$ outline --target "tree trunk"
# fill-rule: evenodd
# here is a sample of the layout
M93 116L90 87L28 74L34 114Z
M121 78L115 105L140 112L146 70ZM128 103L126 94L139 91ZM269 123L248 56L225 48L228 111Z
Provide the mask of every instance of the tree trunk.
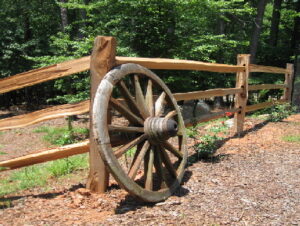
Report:
M66 26L68 25L68 21L67 8L61 7L60 6L61 21L62 31L65 31ZM65 3L68 1L66 0L60 0L61 3Z
M280 12L281 8L282 0L274 0L273 11L272 15L272 19L270 31L270 37L269 44L272 46L277 46L278 35L280 19Z
M255 63L256 55L259 39L260 34L262 29L263 18L267 0L259 0L259 2L257 8L257 15L255 21L254 28L251 41L250 48L251 59L251 63Z
M293 91L292 92L292 103L298 107L298 112L300 112L300 17L295 17L294 24L294 28L291 41L291 48L293 51L293 55L295 56L294 71ZM296 8L296 12L300 12L300 0L298 0L298 2Z
M294 79L292 99L292 104L298 107L298 112L300 112L300 58L299 56L295 59L294 70Z
M291 42L291 49L294 50L294 54L297 58L297 55L300 55L300 17L298 16L299 17L295 17L294 22L294 27ZM296 12L300 12L300 0L298 0L298 2L296 8Z

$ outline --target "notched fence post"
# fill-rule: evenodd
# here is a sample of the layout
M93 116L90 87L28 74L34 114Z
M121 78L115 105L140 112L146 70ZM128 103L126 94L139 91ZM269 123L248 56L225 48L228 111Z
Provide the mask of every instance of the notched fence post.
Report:
M240 66L244 66L245 70L242 72L238 72L236 76L236 88L242 88L243 92L239 94L236 95L235 100L235 108L240 108L239 112L235 113L234 120L234 129L235 133L240 134L243 130L244 121L245 117L247 103L248 97L248 85L249 73L250 55L248 54L239 54L237 58L237 64Z
M285 83L286 87L284 91L283 99L288 102L291 103L292 97L293 78L294 76L294 69L293 64L289 64L289 62L286 66L287 73L285 73Z
M116 43L116 38L110 37L98 36L94 42L93 51L91 57L90 67L91 81L91 93L90 116L90 148L89 157L90 169L88 178L87 183L87 188L94 192L102 193L106 191L108 186L109 180L109 174L102 159L95 143L94 137L92 131L92 125L93 103L96 91L99 84L106 73L115 65Z

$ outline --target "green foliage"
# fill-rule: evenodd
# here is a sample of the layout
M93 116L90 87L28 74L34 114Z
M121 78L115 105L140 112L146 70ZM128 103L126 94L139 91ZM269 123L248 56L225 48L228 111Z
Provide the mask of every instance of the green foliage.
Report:
M142 1L122 0L105 0L101 1L69 0L65 3L58 1L45 0L19 1L0 1L2 8L0 15L0 79L20 72L49 65L84 56L90 55L94 38L98 35L113 36L117 38L117 55L126 56L159 57L183 59L232 64L236 64L236 54L249 52L250 38L253 30L257 1L226 0L193 0L189 1L177 0L146 0ZM90 83L88 72L83 72L75 75L23 89L11 94L5 94L0 99L0 104L6 105L10 103L57 104L77 102L89 98ZM294 29L295 18L300 16L296 9L298 1L282 1L281 14L277 45L270 45L270 28L272 20L273 2L270 1L267 5L260 38L257 59L257 64L271 65L285 67L286 62L291 60L295 51L291 46L291 37L296 37ZM233 75L188 71L158 71L159 76L167 83L173 92L181 92L234 86L235 79ZM281 83L283 75L265 75L253 73L250 79L252 84L273 83ZM282 93L275 90L259 91L259 101L263 101L271 97L279 97ZM66 8L67 24L62 25L61 7Z
M81 154L83 155L78 155L63 159L61 159L46 163L23 168L23 169L12 172L9 176L0 179L0 196L35 187L39 187L47 185L47 180L50 178L57 178L68 174L73 173L78 170L88 168L87 154Z
M272 106L270 109L269 119L267 120L274 122L282 121L282 120L286 118L290 115L294 113L296 111L295 107L294 107L289 104L277 104L279 105Z
M49 171L52 177L57 177L69 174L73 172L78 169L88 168L88 162L87 155L79 155L79 156L61 159L57 160L54 162L49 163L49 166L47 167L47 171Z
M44 140L54 145L62 145L71 144L87 138L89 133L89 130L85 128L74 128L70 129L65 127L50 127L44 126L38 128L34 130L34 132L39 133L46 133L43 137Z
M211 156L211 155L215 153L217 147L216 143L219 139L220 141L220 137L219 137L215 135L207 135L209 134L201 136L201 137L198 143L194 145L194 148L198 154L198 158L207 158Z
M287 135L281 138L284 139L282 140L289 142L293 142L300 143L300 135Z
M202 126L208 124L206 123L198 124L197 126L187 129L187 133L188 137L193 138L195 143L193 147L197 154L198 158L206 159L207 158L214 154L217 148L217 142L223 139L219 134L221 133L226 134L228 130L228 127L224 124L224 120L228 119L226 118L222 118L212 122L212 121L209 122L213 125L208 129L206 134L199 137L197 129L202 125Z
M263 109L256 111L251 114L252 117L261 117L262 114L263 116L262 118L272 122L277 122L282 120L286 118L297 111L296 107L289 104L290 103L280 104L280 103L278 104L268 108Z
M133 157L136 151L136 147L129 149L125 154L125 156L129 157Z
M47 176L46 177L46 173L43 168L35 166L30 166L18 171L12 173L9 179L11 181L16 181L17 183L17 188L15 189L22 190L27 189L32 187L45 185Z

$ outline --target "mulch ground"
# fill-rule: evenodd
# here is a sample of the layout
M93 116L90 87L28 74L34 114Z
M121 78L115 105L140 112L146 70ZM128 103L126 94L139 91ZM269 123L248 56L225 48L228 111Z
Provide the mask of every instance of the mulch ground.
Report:
M128 195L125 191L113 185L106 194L92 194L84 188L84 179L76 183L66 180L62 183L53 183L51 189L45 193L38 188L0 198L0 201L11 200L11 206L0 209L0 225L153 225L300 225L300 143L284 142L282 136L300 134L300 113L290 117L282 122L272 123L265 123L261 120L247 118L246 131L241 137L236 137L230 134L221 142L215 155L207 160L198 160L190 147L189 163L184 179L183 185L177 190L175 194L163 202L149 205L138 201Z

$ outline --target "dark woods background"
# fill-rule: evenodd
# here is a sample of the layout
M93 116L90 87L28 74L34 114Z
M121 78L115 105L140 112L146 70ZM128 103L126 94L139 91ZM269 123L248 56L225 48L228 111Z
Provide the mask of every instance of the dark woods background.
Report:
M252 63L272 66L285 67L287 62L293 62L299 54L300 24L300 0L164 0L103 0L99 1L89 0L0 0L1 5L0 18L0 79L22 72L90 54L95 36L100 35L115 36L118 41L117 55L124 56L157 57L187 59L219 63L236 64L236 55L242 53L252 53ZM5 94L0 96L0 107L6 107L17 105L22 105L32 108L47 104L58 104L75 102L89 98L89 74L86 72ZM157 71L174 93L222 87L234 87L235 81L235 75L227 75L203 72L175 71ZM270 83L280 83L284 79L282 75L261 75L257 73L251 73L251 84ZM261 91L249 98L252 103L280 95L280 91Z

